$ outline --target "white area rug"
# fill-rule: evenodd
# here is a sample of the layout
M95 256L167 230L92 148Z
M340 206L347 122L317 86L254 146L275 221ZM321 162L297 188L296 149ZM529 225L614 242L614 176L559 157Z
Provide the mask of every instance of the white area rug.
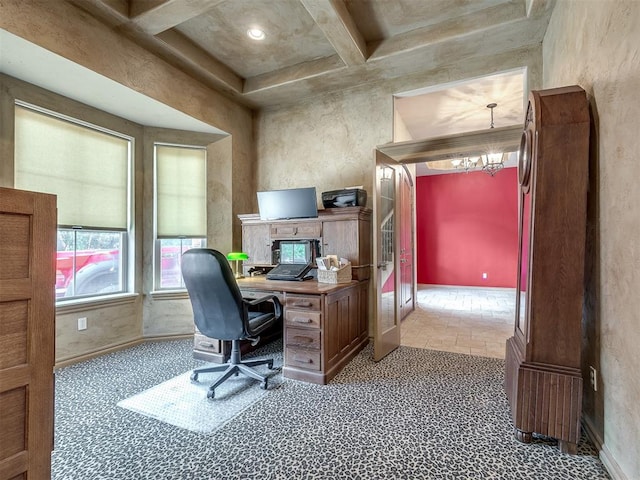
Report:
M268 375L268 390L260 389L260 382L242 375L234 376L215 389L215 399L206 398L209 387L222 373L206 373L198 375L199 384L190 381L191 370L133 396L118 402L118 406L181 428L200 433L211 433L220 427L250 406L262 399L269 391L279 387L284 382L280 369L269 370L266 366L255 367L259 373Z

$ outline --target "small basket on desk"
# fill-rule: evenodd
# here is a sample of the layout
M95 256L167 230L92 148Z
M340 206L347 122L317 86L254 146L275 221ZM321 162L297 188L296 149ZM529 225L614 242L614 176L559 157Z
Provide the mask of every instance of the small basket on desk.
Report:
M345 283L349 283L352 279L352 272L351 263L349 263L336 270L324 270L318 269L317 274L317 281L320 283L328 283L332 284Z

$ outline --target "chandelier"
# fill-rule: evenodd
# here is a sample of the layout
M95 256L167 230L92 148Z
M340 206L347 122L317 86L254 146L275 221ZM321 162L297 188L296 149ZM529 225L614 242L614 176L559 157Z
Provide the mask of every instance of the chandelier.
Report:
M451 164L457 169L464 169L465 173L467 173L475 168L480 160L480 157L464 157L462 158L458 158L451 160Z
M491 176L493 176L504 167L503 157L503 153L489 152L482 156L482 164L483 162L482 170L487 173ZM491 119L490 128L493 129L494 127L494 122L493 109L498 105L495 103L491 103L487 105L491 112Z

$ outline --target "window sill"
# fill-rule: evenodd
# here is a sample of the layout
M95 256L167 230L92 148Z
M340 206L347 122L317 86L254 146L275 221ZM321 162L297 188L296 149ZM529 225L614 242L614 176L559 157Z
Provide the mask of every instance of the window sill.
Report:
M101 308L135 303L139 295L136 293L122 293L124 294L119 294L100 297L95 297L83 299L77 299L60 302L56 304L56 314L64 314L82 311L93 310Z
M182 290L168 290L152 291L149 295L155 300L174 300L189 299L188 293L186 289Z

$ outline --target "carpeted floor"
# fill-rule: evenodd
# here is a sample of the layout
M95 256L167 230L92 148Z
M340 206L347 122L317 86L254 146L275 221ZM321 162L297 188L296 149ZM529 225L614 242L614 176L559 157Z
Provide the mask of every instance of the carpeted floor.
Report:
M172 378L119 402L118 406L197 433L210 434L259 400L270 390L277 388L285 381L281 373L283 358L281 344L272 351L263 350L265 357L273 360L272 370L265 365L254 367L255 371L267 377L268 389L256 388L257 383L254 379L245 375L236 375L229 378L215 389L215 399L209 399L207 395L210 387L222 374L218 372L201 373L197 382L190 381L192 370Z
M210 435L197 434L115 406L118 402L202 363L191 359L191 341L148 343L56 371L56 431L52 478L57 479L364 479L609 479L591 444L583 437L576 457L560 453L552 439L539 438L531 445L519 444L513 437L508 404L502 386L504 371L504 360L405 347L401 347L379 363L372 362L370 347L366 348L329 385L321 386L288 380Z

